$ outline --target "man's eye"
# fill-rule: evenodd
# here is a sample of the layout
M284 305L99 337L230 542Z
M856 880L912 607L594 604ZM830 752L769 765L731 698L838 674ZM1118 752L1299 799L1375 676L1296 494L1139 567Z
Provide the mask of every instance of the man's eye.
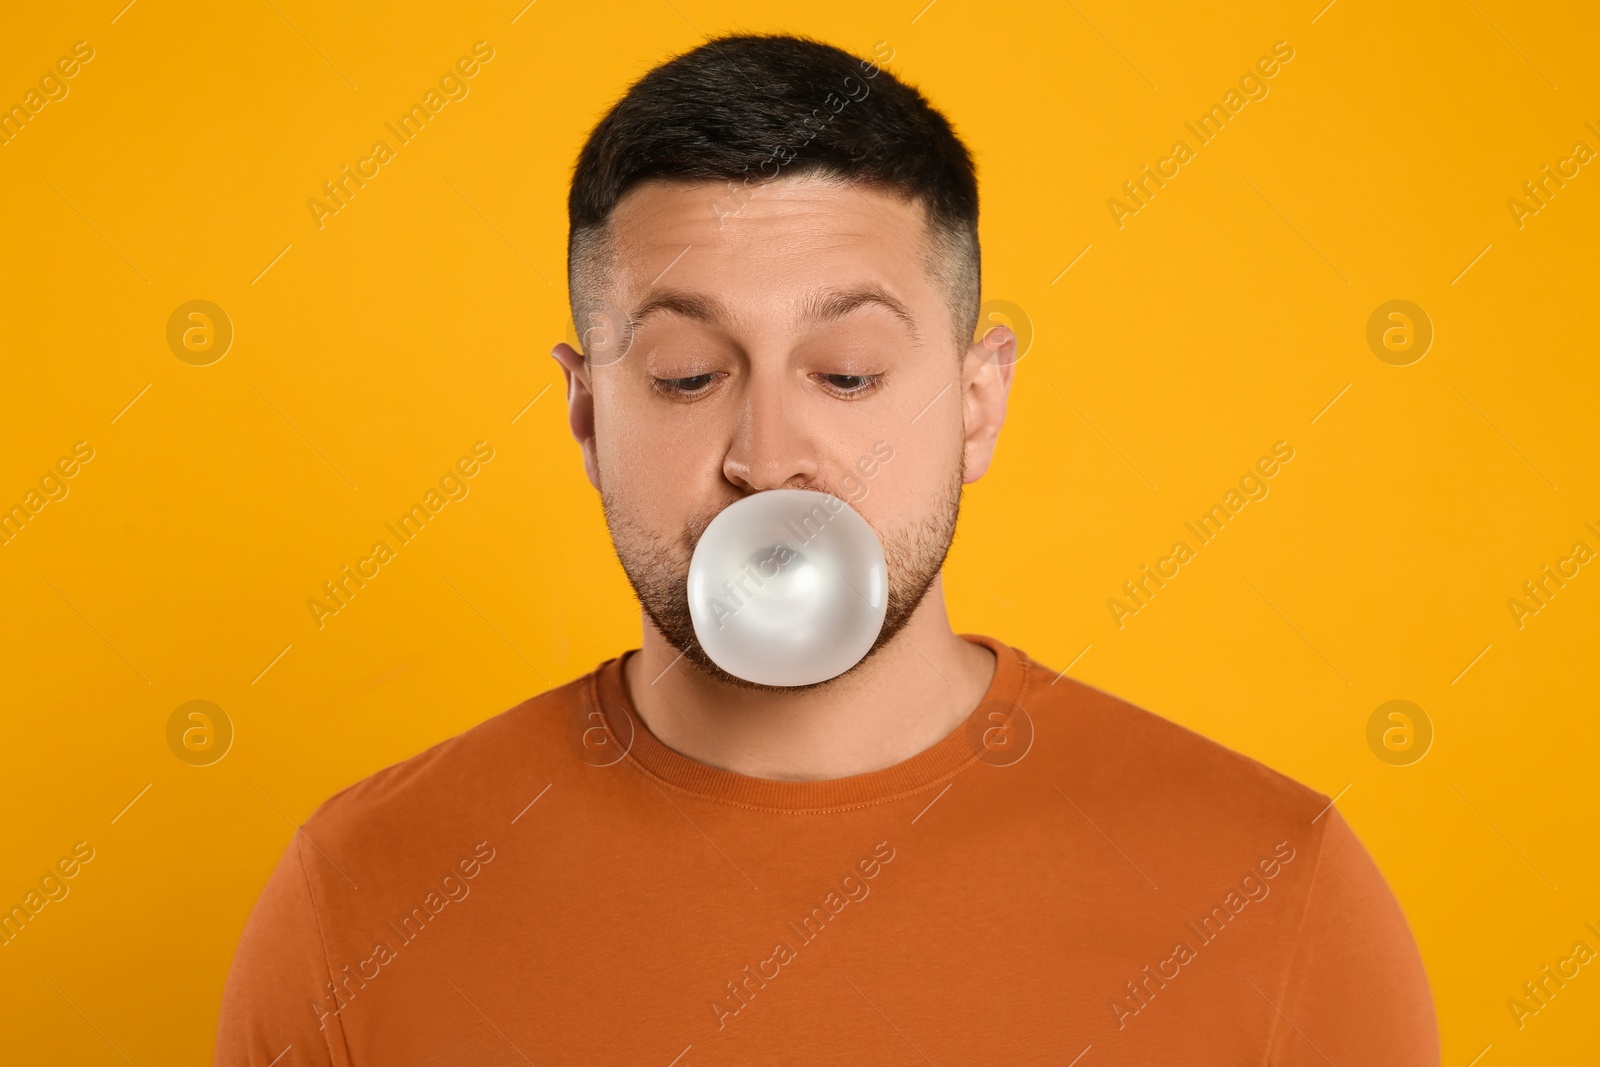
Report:
M877 385L881 376L875 375L826 374L822 376L836 391L851 395L858 395L871 392Z
M706 373L684 378L654 379L653 384L657 390L668 395L690 395L705 391L715 377L715 373Z

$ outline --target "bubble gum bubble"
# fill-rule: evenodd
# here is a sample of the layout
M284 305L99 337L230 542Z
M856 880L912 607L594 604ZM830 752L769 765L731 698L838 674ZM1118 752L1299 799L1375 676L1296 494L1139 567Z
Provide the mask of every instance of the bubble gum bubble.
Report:
M847 502L829 494L807 490L779 489L758 492L727 507L710 522L695 548L688 573L688 599L697 639L710 659L729 674L763 685L796 686L825 681L850 670L870 649L882 629L887 603L887 569L882 547L870 524Z

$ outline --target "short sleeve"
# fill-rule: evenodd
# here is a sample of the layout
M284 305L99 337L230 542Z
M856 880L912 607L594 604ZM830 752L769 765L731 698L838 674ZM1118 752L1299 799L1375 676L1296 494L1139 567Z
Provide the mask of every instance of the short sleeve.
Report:
M217 1033L214 1063L220 1067L289 1067L345 1067L349 1063L330 992L331 976L314 898L304 863L302 835L297 832L271 875L244 928L226 981Z
M1388 1067L1436 1067L1440 1062L1439 1038L1432 996L1420 954L1399 905L1375 863L1336 808L1330 807L1304 916L1289 970L1275 1004L1276 1025L1270 1044L1270 1067L1324 1067L1328 1064L1384 1064Z

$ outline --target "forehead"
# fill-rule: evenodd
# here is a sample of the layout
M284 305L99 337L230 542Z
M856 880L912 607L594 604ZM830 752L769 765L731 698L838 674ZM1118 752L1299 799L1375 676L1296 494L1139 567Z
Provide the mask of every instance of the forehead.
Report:
M805 174L741 188L740 183L647 181L631 189L612 212L609 288L628 314L652 304L663 294L699 294L733 315L754 321L787 318L815 304L818 292L877 288L899 301L917 318L931 318L943 310L941 297L927 274L929 239L923 206L862 185Z

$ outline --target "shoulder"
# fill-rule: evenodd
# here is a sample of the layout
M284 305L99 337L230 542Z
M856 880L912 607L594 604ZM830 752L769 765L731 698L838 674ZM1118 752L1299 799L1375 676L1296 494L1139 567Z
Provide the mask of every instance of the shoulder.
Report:
M1269 894L1278 904L1254 908L1244 928L1258 949L1238 955L1240 967L1257 958L1264 964L1252 979L1301 1029L1280 1029L1273 1047L1273 1062L1302 1062L1298 1038L1303 1030L1337 1062L1438 1063L1438 1046L1428 978L1402 909L1373 858L1327 794L1161 716L1038 664L1024 654L1025 678L1018 701L1034 724L1038 769L1077 809L1074 816L1094 825L1080 831L1083 840L1113 842L1121 858L1161 889L1162 907L1175 907L1174 921L1210 915L1225 921Z
M1171 851L1186 852L1194 848L1221 848L1246 853L1268 850L1281 842L1317 854L1330 820L1322 817L1333 801L1326 794L1161 715L1046 668L1023 653L1026 677L1018 702L1032 721L1036 743L1059 789L1092 816L1094 810Z
M375 772L327 798L302 826L308 840L336 862L343 855L355 863L392 852L402 840L409 845L424 845L433 838L480 834L474 827L487 822L503 826L500 810L518 799L525 804L547 779L539 776L558 757L572 712L588 701L596 672L590 672L520 703L409 758ZM515 808L503 813L507 820L516 814Z

